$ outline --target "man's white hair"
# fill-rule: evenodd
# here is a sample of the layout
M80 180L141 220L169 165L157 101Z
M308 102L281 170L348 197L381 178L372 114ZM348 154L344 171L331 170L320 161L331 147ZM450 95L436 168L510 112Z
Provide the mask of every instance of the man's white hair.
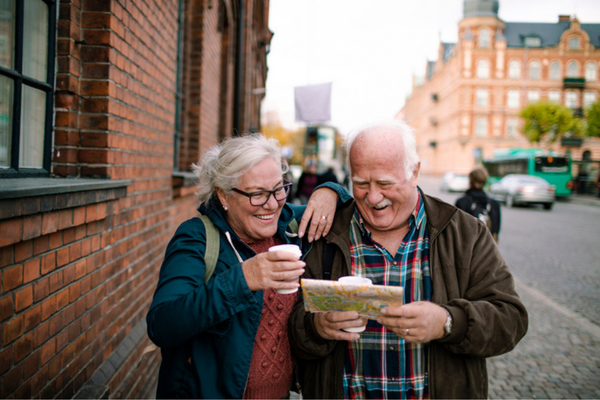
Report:
M350 132L344 143L344 147L346 154L346 163L351 173L350 153L354 142L358 136L364 133L392 133L402 140L404 151L404 155L397 155L404 158L404 171L407 180L411 179L418 166L419 158L416 148L416 141L414 133L414 129L402 121L396 120L377 122L366 125L357 130Z

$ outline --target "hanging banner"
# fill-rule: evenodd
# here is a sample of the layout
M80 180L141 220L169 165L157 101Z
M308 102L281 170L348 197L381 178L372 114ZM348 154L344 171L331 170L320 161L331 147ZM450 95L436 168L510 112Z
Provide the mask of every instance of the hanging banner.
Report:
M332 82L328 83L296 87L294 88L295 94L295 120L298 122L304 122L308 124L318 124L330 121L331 117L331 96Z

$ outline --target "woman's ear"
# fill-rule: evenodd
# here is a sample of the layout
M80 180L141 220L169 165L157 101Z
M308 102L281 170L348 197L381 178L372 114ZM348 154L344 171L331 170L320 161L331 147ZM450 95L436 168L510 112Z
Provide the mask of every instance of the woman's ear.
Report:
M216 188L216 190L215 190L221 204L224 208L228 208L227 199L227 197L224 192L220 188Z

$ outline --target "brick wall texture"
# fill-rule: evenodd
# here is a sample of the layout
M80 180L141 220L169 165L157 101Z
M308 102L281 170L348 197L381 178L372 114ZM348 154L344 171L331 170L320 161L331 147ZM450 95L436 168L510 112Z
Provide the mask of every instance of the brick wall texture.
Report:
M266 52L271 36L268 26L268 0L244 0L244 15L240 15L240 0L61 0L58 4L55 116L52 163L52 175L74 178L100 178L131 181L123 187L0 200L0 398L72 398L87 384L108 386L109 398L143 398L152 396L160 360L159 352L144 352L150 342L145 334L144 319L154 291L165 248L178 225L195 214L197 205L192 187L181 187L181 180L173 177L174 170L186 171L206 148L233 134L235 113L240 116L238 130L242 133L260 125L260 95L252 94L252 89L264 87L266 76ZM236 63L243 63L238 81L242 95L236 105ZM240 17L245 19L243 36L238 31ZM241 35L244 46L236 45Z

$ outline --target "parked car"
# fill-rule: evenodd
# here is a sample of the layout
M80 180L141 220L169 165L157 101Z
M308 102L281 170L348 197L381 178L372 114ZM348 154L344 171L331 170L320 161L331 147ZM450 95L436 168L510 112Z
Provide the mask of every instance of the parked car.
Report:
M440 190L444 191L455 192L463 192L469 189L469 180L468 175L463 174L459 174L452 172L448 172L443 175L441 183Z
M505 202L506 206L511 207L521 204L541 204L547 210L552 209L555 198L555 188L542 178L529 175L511 174L504 177L490 186L490 196L496 200Z

